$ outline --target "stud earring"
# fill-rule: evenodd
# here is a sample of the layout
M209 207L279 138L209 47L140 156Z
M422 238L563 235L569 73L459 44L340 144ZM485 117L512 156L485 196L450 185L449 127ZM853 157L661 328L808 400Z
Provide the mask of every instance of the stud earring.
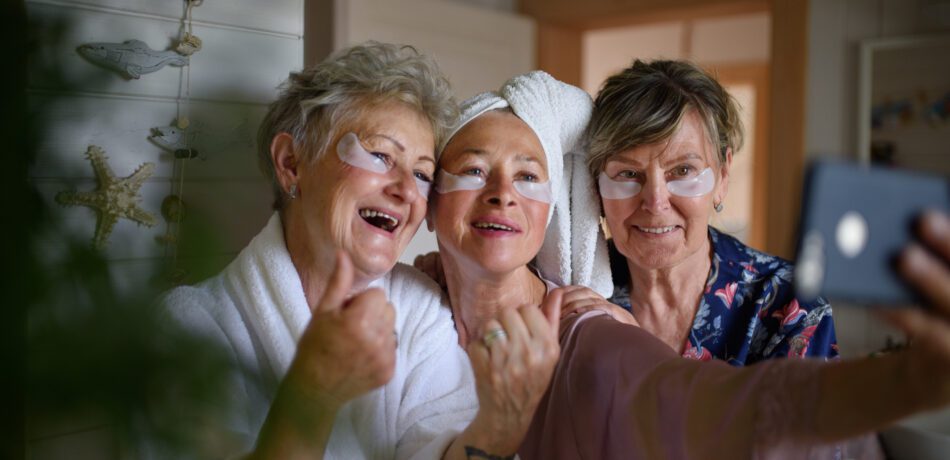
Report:
M715 211L718 213L722 212L723 208L723 206L722 202L718 202L720 203L716 203L714 206Z
M288 191L288 195L291 200L295 199L297 196L297 184L291 184Z

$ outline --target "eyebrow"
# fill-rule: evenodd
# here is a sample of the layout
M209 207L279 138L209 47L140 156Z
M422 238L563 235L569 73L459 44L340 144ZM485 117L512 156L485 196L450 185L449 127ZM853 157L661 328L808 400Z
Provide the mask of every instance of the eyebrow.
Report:
M639 161L618 156L619 157L612 158L606 161L605 165L612 163L620 163L625 165L629 165L637 167L641 166L642 162Z
M369 139L376 137L381 137L389 141L395 145L400 151L405 151L405 147L401 143L395 139L387 135L383 134L372 134L366 137Z
M515 159L518 161L522 162L526 162L535 163L539 165L542 165L541 161L538 159L534 157L527 155L522 155L517 155Z
M686 160L693 160L691 159L703 160L703 157L696 153L692 152L687 153L665 160L662 163L666 165L673 163L675 163Z
M401 143L395 139L387 135L383 134L371 134L367 138L381 137L389 141L397 147L401 152L405 152L405 147ZM420 158L419 157L418 161L427 161L433 164L433 167L437 165L437 163L434 156L424 156Z
M466 154L483 155L487 154L487 151L477 148L469 147L464 149L459 153L465 155Z
M486 150L472 147L463 149L460 153L460 155L470 154L477 155L484 155L488 153ZM523 154L518 154L514 157L516 161L527 162L531 162L541 164L541 161L529 155Z

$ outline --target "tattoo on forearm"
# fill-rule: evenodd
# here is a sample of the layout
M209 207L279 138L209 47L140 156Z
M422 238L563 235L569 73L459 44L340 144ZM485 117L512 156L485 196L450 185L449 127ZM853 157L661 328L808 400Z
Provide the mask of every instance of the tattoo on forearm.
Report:
M465 446L466 458L470 460L484 459L485 460L513 460L515 457L515 455L506 456L490 454L482 450L472 446Z

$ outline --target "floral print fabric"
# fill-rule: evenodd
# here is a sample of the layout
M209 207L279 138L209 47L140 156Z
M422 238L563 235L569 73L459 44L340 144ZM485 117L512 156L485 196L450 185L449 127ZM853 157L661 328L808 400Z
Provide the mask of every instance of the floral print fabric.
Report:
M789 357L815 357L829 359L838 356L831 306L822 298L804 304L794 297L793 265L786 260L749 248L734 238L709 227L709 236L713 252L713 258L704 293L699 303L690 333L683 347L685 357L700 360L720 359L738 367L766 359ZM630 278L624 257L611 245L611 262L616 288L610 301L630 310Z

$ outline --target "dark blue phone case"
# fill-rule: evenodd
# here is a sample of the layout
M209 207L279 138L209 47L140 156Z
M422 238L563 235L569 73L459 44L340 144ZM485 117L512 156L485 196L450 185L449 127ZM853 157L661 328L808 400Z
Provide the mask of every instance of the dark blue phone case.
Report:
M806 176L795 278L797 295L807 300L820 295L828 299L867 304L906 304L920 301L913 291L906 286L894 269L895 258L913 237L916 220L925 209L950 210L950 182L947 178L894 169L862 166L843 162L815 162Z

